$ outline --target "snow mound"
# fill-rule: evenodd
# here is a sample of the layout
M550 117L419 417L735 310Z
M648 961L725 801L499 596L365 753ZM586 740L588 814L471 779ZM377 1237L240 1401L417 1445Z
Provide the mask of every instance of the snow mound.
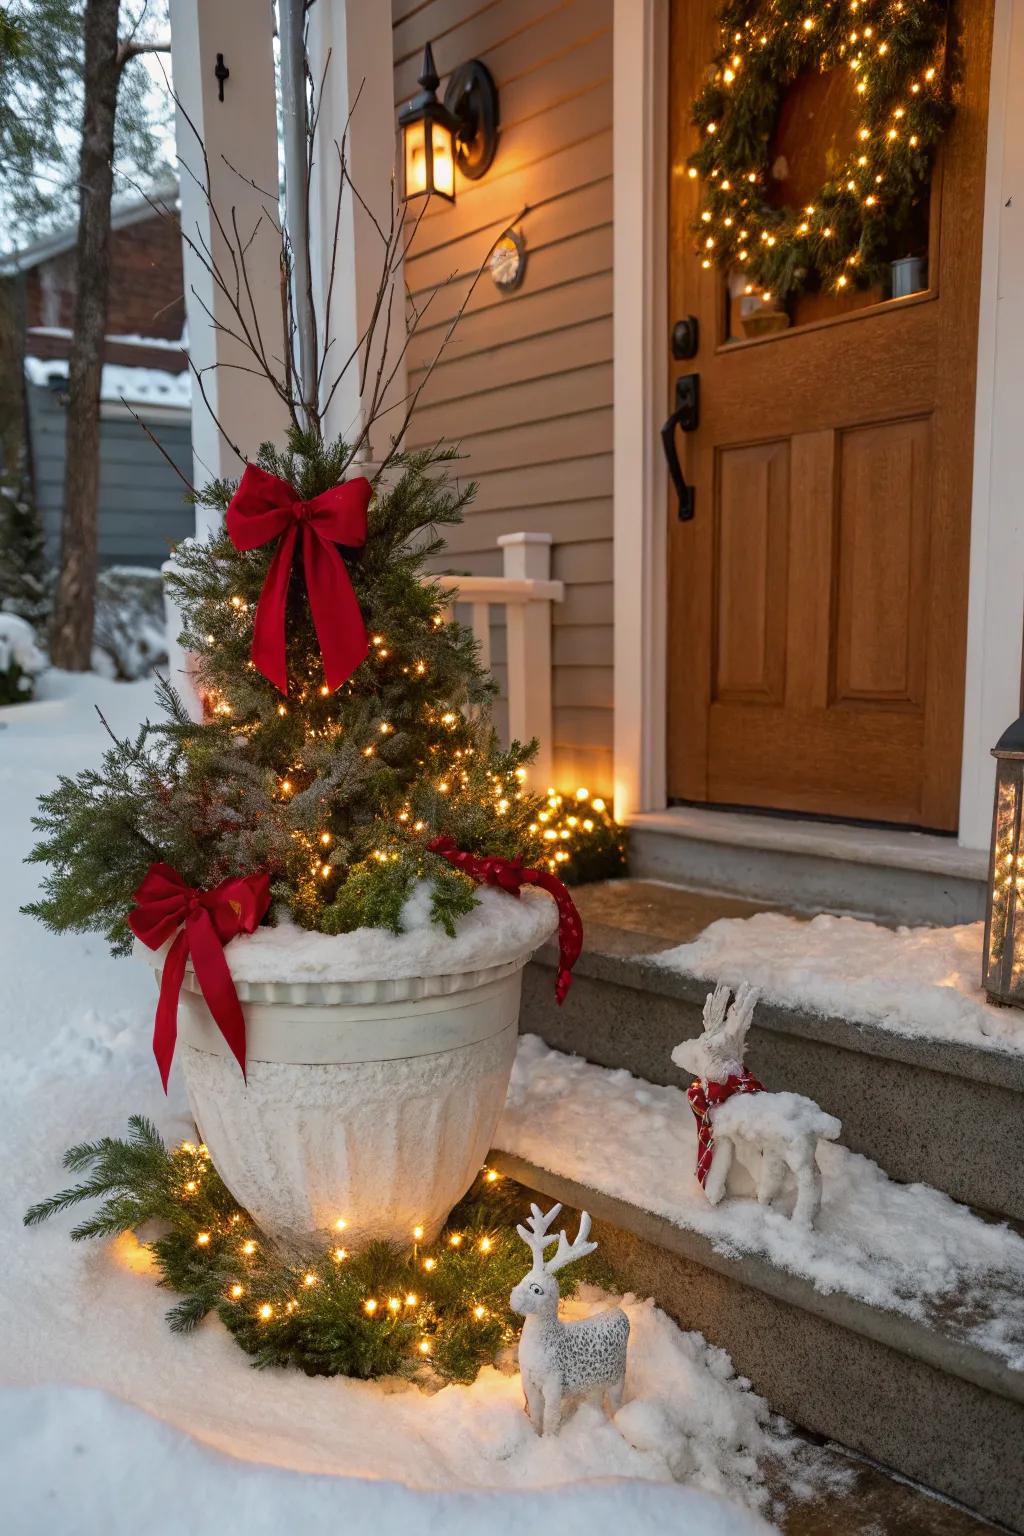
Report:
M841 1132L841 1121L821 1109L814 1101L803 1095L787 1091L747 1094L737 1094L711 1110L711 1116L715 1129L721 1135L788 1142L804 1135L811 1135L827 1140L837 1140Z
M982 922L945 928L888 928L856 918L821 915L808 922L779 913L763 912L746 919L718 919L694 941L646 958L648 962L684 975L720 980L735 987L746 981L757 987L766 1001L876 1025L905 1037L937 1039L1024 1054L1024 1022L1017 1011L989 1006L979 985L984 927Z
M450 939L430 917L430 885L421 881L413 890L403 912L404 933L396 935L385 929L362 928L343 935L328 935L299 928L289 920L237 937L225 949L234 980L250 982L289 981L335 982L446 975L505 964L542 945L557 926L557 910L549 896L527 888L519 898L489 886L477 889L478 905L458 921L456 936Z
M34 630L27 621L11 613L0 612L0 673L9 673L15 666L20 674L18 690L27 695L32 691L34 678L44 670L47 664L46 658L38 647Z
M289 1530L335 1530L391 1536L443 1531L446 1536L535 1536L544 1530L567 1536L661 1536L670 1531L685 1531L688 1536L767 1536L771 1528L759 1517L708 1493L617 1477L541 1490L524 1487L500 1497L488 1489L419 1491L394 1480L378 1480L370 1470L351 1476L340 1466L308 1473L239 1461L223 1448L200 1444L171 1425L95 1389L52 1387L0 1392L0 1426L5 1448L5 1529L8 1536L34 1536L51 1529L65 1536L130 1536L143 1529L151 1536L213 1536L244 1531L246 1536L275 1536ZM385 1447L398 1459L402 1447Z

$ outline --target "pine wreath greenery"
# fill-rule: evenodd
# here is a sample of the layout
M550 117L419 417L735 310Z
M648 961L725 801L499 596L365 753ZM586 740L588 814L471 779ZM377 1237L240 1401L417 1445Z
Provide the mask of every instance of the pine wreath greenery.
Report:
M894 237L904 230L927 188L936 147L952 113L946 37L949 7L944 0L729 0L720 13L721 41L708 80L691 109L702 143L688 161L690 177L701 181L700 216L694 226L701 263L744 274L749 291L781 301L812 286L833 292L879 282L887 266ZM861 117L849 153L810 204L796 209L772 205L770 146L785 94L800 74L848 69L854 76Z
M23 1219L30 1226L93 1199L102 1202L71 1231L73 1241L137 1232L151 1223L160 1224L160 1236L145 1239L163 1285L182 1297L166 1316L173 1332L188 1333L213 1312L257 1367L294 1366L311 1375L343 1375L364 1378L395 1374L469 1383L515 1339L520 1324L508 1307L509 1294L529 1266L529 1257L513 1228L529 1212L528 1198L517 1184L486 1168L453 1212L436 1242L424 1246L411 1239L407 1251L379 1242L350 1255L339 1240L305 1262L293 1262L274 1249L223 1185L203 1145L186 1141L169 1150L150 1121L134 1115L126 1139L105 1138L68 1149L64 1168L83 1177L78 1183L33 1206ZM560 1280L561 1295L569 1297L582 1282L611 1284L609 1268L593 1255L572 1266Z

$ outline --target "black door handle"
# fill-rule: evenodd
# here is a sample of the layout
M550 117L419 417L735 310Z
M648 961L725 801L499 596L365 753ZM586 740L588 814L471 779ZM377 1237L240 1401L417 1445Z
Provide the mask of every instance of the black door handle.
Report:
M686 432L695 431L699 423L699 374L689 374L676 379L676 409L661 428L661 438L670 477L678 499L678 517L680 521L688 521L694 517L695 505L695 488L686 482L679 459L676 443L676 429Z

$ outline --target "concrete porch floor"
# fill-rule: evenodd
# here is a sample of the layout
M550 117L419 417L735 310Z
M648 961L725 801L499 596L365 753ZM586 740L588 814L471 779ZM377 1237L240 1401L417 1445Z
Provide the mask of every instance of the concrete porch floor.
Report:
M635 958L694 940L712 922L720 918L746 918L763 911L778 911L806 920L807 914L769 901L750 901L722 893L693 890L649 880L621 879L573 887L572 895L584 921L586 949L621 958Z
M956 1504L830 1442L820 1443L808 1440L805 1457L808 1483L814 1491L799 1498L768 1470L768 1482L776 1502L774 1517L786 1536L978 1536L1002 1530Z

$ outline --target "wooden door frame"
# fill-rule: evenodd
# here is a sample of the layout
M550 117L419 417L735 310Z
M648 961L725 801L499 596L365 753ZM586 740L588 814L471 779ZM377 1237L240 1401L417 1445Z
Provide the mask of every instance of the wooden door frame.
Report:
M621 818L666 807L667 595L667 481L657 432L669 412L667 280L669 0L614 0L614 477L613 481L614 673L614 778L616 814ZM1024 207L1006 209L1007 197L1024 182L1024 103L1010 86L1024 75L1024 0L995 0L984 212L971 526L967 650L959 841L963 847L988 846L993 781L990 747L1021 706L1021 626L1024 619L1024 437L1018 420L1024 380L1017 358L1024 355Z

